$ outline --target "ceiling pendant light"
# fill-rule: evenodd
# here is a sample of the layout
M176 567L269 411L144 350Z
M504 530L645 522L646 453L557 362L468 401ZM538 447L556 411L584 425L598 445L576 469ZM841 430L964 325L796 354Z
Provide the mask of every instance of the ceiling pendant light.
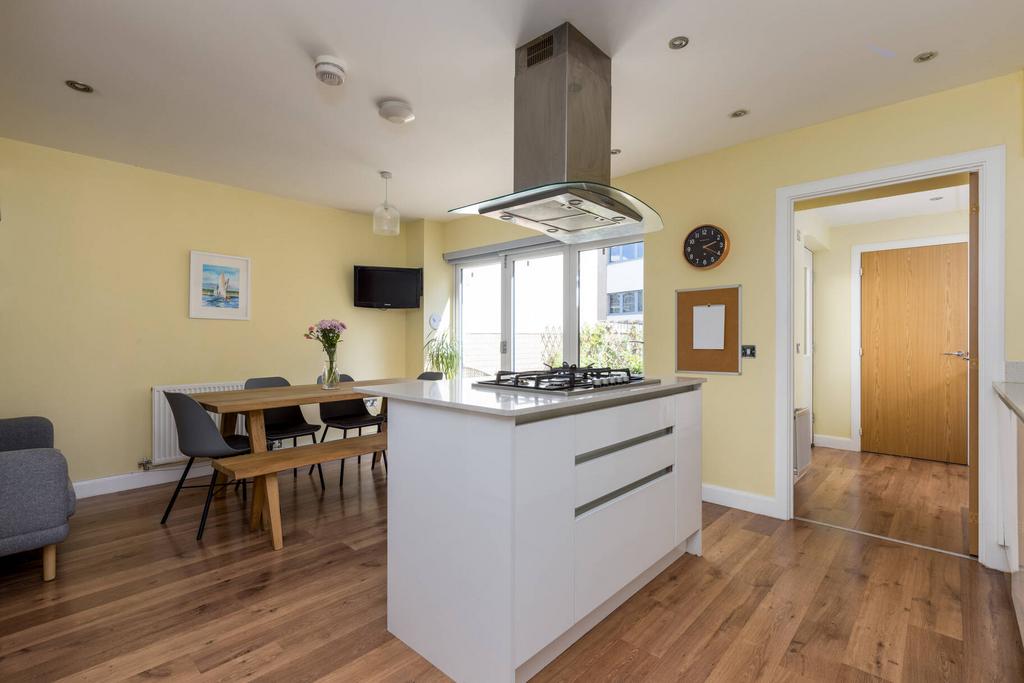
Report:
M385 186L385 197L384 202L377 206L373 213L373 233L386 236L397 236L400 232L400 214L396 207L388 203L387 184L392 175L389 171L380 171L380 177L384 180Z

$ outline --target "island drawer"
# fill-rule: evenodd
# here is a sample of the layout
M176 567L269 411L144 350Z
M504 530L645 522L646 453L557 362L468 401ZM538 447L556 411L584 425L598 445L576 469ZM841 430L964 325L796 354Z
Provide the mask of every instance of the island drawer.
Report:
M601 448L575 456L575 507L583 506L644 477L674 464L675 458L673 427L667 427Z
M668 396L660 398L607 408L576 415L576 454L590 452L625 440L654 432L668 427L674 424L673 398Z
M579 621L674 548L675 522L675 479L670 469L654 480L576 518L574 539L574 620Z

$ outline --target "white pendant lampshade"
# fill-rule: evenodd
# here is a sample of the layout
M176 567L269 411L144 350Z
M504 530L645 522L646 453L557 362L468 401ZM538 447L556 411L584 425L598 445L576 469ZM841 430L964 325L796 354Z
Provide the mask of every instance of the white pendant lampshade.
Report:
M389 204L387 200L387 182L393 175L387 171L381 171L380 174L385 183L385 201L376 207L373 214L373 230L374 234L389 236L397 236L400 232L400 215L398 209L394 206Z

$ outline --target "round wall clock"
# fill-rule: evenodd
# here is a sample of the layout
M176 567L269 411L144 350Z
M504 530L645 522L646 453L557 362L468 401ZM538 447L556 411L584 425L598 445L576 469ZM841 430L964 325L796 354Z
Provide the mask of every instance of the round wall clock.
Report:
M713 225L708 224L698 226L689 232L684 241L683 248L683 256L691 266L701 269L712 269L721 264L729 254L730 246L730 240L725 230Z

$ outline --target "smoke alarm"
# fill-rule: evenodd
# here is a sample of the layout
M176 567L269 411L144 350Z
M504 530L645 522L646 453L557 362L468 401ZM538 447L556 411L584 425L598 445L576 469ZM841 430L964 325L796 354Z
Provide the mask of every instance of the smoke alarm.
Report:
M315 74L318 80L325 85L334 86L338 86L344 83L346 73L340 59L336 57L327 55L318 56L315 63Z
M413 121L415 117L410 105L405 101L394 99L390 99L379 102L379 115L390 122L397 124L404 124Z

